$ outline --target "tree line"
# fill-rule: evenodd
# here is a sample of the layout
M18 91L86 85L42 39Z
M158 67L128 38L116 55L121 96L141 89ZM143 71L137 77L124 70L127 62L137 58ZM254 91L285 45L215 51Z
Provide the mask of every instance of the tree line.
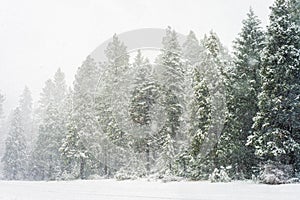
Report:
M299 0L276 0L270 8L271 12L266 30L261 27L260 21L251 8L242 24L242 29L234 42L232 54L227 50L213 30L198 41L195 32L190 31L183 45L179 43L176 31L168 27L162 41L162 49L153 64L138 50L132 63L126 46L115 34L105 50L107 60L98 63L89 55L78 69L72 87L67 86L64 74L59 68L53 78L46 81L36 108L33 108L31 95L27 86L21 96L18 107L14 109L9 117L8 134L2 159L3 169L3 178L13 180L56 180L85 179L100 176L122 179L153 176L158 178L175 177L182 177L194 180L228 181L232 179L245 179L256 178L269 183L281 183L299 175L300 164L300 5ZM2 114L2 104L5 97L0 94L0 117Z

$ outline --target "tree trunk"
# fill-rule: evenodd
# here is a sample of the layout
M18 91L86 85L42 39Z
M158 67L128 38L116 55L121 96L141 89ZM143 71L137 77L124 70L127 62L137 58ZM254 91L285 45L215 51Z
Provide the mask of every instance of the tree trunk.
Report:
M147 174L151 173L150 172L150 147L148 143L147 142L146 149L146 163L147 161L146 166Z
M80 161L80 177L81 179L85 179L84 172L85 165L85 161L84 158L81 158Z

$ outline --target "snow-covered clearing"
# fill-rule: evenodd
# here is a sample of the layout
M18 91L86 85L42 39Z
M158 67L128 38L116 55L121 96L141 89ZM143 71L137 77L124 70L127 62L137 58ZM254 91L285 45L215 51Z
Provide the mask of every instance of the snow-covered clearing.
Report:
M222 183L196 182L172 182L164 183L157 181L153 181L149 182L145 180L129 181L103 180L98 180L92 181L87 181L36 182L18 181L0 181L0 200L97 200L130 200L128 199L136 200L159 199L164 200L168 199L181 200L300 200L300 184L276 185L267 185L242 182Z

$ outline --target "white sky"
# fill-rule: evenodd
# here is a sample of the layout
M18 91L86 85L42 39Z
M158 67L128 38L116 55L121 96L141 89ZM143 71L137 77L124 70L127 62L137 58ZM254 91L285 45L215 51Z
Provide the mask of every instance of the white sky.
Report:
M169 25L182 34L186 34L192 29L200 38L212 29L217 33L224 44L229 47L241 28L241 22L245 17L251 5L265 27L267 23L270 7L274 0L125 0L108 0L104 1L88 0L7 0L0 0L0 91L6 96L5 111L9 110L17 105L18 98L26 84L33 93L34 100L36 101L45 81L52 76L59 66L65 72L68 83L72 83L75 72L82 62L99 44L108 39L114 34L141 28L165 28Z

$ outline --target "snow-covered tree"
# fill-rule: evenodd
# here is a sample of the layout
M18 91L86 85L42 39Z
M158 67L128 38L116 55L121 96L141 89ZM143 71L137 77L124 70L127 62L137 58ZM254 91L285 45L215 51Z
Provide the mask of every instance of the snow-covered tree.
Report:
M129 66L129 56L127 50L127 48L124 43L120 41L115 33L112 40L108 45L105 52L107 59L107 63L104 64L103 68L104 68L103 72L99 78L101 80L98 84L98 92L97 96L98 104L98 108L101 114L101 118L107 122L100 123L104 126L101 128L105 129L106 134L116 143L120 142L121 138L125 133L121 128L117 117L124 119L125 115L121 112L122 108L127 102L129 97L125 96L125 91L127 84L128 80L126 80L125 76Z
M61 104L62 104L66 97L67 93L67 87L65 78L65 74L62 72L60 68L59 67L55 74L53 80L54 85L54 89L53 93L54 101L57 105L58 107L60 103Z
M202 41L205 48L198 63L194 66L193 77L193 100L191 105L190 124L189 134L190 136L190 145L188 153L189 166L188 168L189 176L194 179L202 179L208 178L209 173L211 173L216 166L217 146L218 137L222 129L222 124L223 126L226 111L224 86L225 82L225 73L229 56L225 54L224 48L216 34L211 31L208 37L206 35Z
M201 51L205 50L204 49L204 48L199 42L194 32L192 31L190 31L185 41L182 46L183 58L189 63L187 64L193 65L199 62L200 60Z
M204 77L198 70L199 69L194 69L193 85L193 89L194 93L192 104L191 103L192 109L190 119L191 123L189 131L190 145L188 151L187 157L186 158L188 166L187 165L188 176L195 180L203 178L207 175L202 166L207 159L206 154L205 144L209 138L209 129L211 118L211 107L210 96L208 86Z
M130 120L129 111L128 113L130 98L130 85L132 78L129 73L129 55L127 51L127 48L124 43L120 41L115 33L112 40L108 45L105 51L107 62L103 63L103 67L102 72L99 76L99 80L97 89L96 106L97 114L101 128L105 137L104 136L105 145L102 145L103 149L103 157L104 163L102 163L104 167L104 172L106 175L110 175L121 167L127 159L126 158L125 153L128 148L129 140L128 129L127 125ZM112 152L116 152L114 156ZM119 153L119 156L115 155Z
M223 166L232 166L233 175L237 178L242 178L246 175L249 179L251 175L251 168L254 163L254 156L253 149L246 145L247 137L252 133L253 118L256 114L258 110L258 99L257 99L260 89L260 77L259 73L261 65L261 54L264 42L264 34L260 26L260 21L251 8L245 20L244 19L242 29L234 43L234 51L233 70L228 74L227 95L227 104L228 112L222 138L225 142L221 142L220 148L222 149L222 162Z
M27 142L27 144L32 141L34 136L33 129L33 115L32 100L31 93L28 87L26 86L23 91L22 95L21 95L19 103L19 107L21 114L22 122L24 131L24 135Z
M22 120L21 112L19 108L16 108L13 112L12 120L10 126L8 136L6 140L6 144L5 153L2 159L2 161L4 165L4 176L6 179L13 180L21 180L25 178L26 178L27 161L26 142L25 144L24 130Z
M125 46L123 42L120 41L116 34L114 34L112 40L108 45L105 51L105 52L107 59L107 64L111 73L117 75L124 72L124 68L127 68L128 66L129 60L129 56L127 51L127 47Z
M193 157L197 157L199 153L202 153L201 150L203 142L207 137L210 124L210 115L211 115L210 111L211 107L210 96L207 84L205 79L200 75L199 70L195 69L193 85L194 91L194 99L192 105L193 107L191 115L191 120L193 123L190 130L191 142L190 150L191 154Z
M40 126L39 127L38 136L35 149L34 150L34 163L35 169L32 179L39 179L54 180L58 178L61 172L62 165L60 157L59 149L65 130L63 122L61 119L60 110L53 104L55 103L50 103L47 108L46 113Z
M230 60L230 56L226 54L226 48L223 46L218 37L217 34L211 31L206 39L204 40L205 50L203 53L203 58L200 63L198 70L205 80L209 90L211 106L211 116L210 137L216 138L222 128L224 121L226 111L225 98L226 93L225 89L226 81L226 76L229 66L228 67Z
M46 110L49 104L54 101L53 97L54 89L54 85L53 80L49 79L45 82L45 85L41 92L39 101L38 102L37 115L38 113L38 121L42 121L43 117L45 116Z
M162 84L162 94L164 97L164 103L166 118L165 124L160 132L162 143L161 150L161 154L159 159L163 161L161 165L164 168L161 170L168 172L173 173L173 167L175 159L177 147L176 146L177 141L181 139L183 134L180 129L182 121L181 119L183 111L184 105L184 72L183 68L181 47L180 46L177 37L177 33L169 27L166 30L166 34L162 40L163 45L160 63L162 67L162 75L163 79Z
M150 170L150 158L151 150L153 150L153 146L151 144L151 135L153 135L151 128L152 121L153 119L151 115L152 114L153 107L157 100L158 96L159 89L156 82L155 82L151 73L151 65L147 59L143 58L140 50L139 50L133 64L134 71L138 71L137 72L134 83L134 88L132 94L132 98L129 111L132 121L136 124L142 128L141 135L134 137L134 141L133 148L139 153L144 153L146 158L146 168L148 173Z
M264 161L270 160L278 164L291 164L295 169L299 154L300 140L299 142L300 124L300 58L300 29L299 22L293 13L296 6L297 1L291 0L276 0L274 4L271 8L270 23L267 28L266 41L266 46L263 51L261 75L262 83L261 93L259 95L259 111L257 115L254 119L255 122L253 126L255 131L249 138L249 144L254 146L256 150L255 153Z
M67 106L65 102L67 89L66 88L65 75L59 68L54 76L54 80L50 80L46 81L45 86L41 95L39 111L41 111L38 131L38 135L35 147L32 153L31 167L33 168L31 175L31 179L40 179L53 180L58 179L61 174L63 170L63 162L60 155L59 149L62 144L62 141L66 132Z
M197 70L195 71L199 65L199 64L203 58L204 47L202 43L199 43L198 39L196 37L195 33L191 30L187 37L185 42L183 44L182 49L184 61L184 89L185 107L185 111L186 129L188 130L192 127L193 119L190 118L192 114L193 104L192 106L195 92L193 86L193 85L195 74L196 71L200 72Z
M68 122L67 121L68 128L61 146L60 151L65 161L73 164L71 171L72 174L79 178L84 179L92 173L93 164L97 161L94 160L99 152L99 131L97 123L97 119L95 113L94 98L98 80L98 68L95 62L91 57L87 57L77 72L74 83L73 102L73 109Z

